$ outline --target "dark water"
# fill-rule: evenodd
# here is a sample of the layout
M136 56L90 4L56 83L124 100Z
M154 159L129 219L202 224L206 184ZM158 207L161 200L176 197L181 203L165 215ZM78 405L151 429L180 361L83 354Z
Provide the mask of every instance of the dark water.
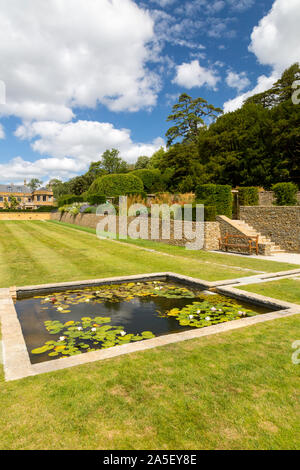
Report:
M160 315L173 308L182 308L200 300L197 297L193 298L179 298L173 299L161 297L137 297L129 301L112 302L108 301L101 303L93 302L68 306L72 313L65 314L59 313L55 305L47 304L47 309L42 309L41 299L31 298L17 301L15 306L22 329L27 348L30 358L32 364L58 359L55 357L49 357L48 352L37 355L31 354L31 350L42 346L46 341L53 340L58 340L62 333L55 335L50 335L45 327L44 322L57 320L63 323L70 321L81 321L82 317L87 316L92 318L98 316L107 317L111 318L110 326L122 326L127 333L140 334L144 331L150 331L157 336L189 330L189 326L180 326L176 318L171 316L161 317ZM266 313L267 310L239 302L239 304L258 313Z

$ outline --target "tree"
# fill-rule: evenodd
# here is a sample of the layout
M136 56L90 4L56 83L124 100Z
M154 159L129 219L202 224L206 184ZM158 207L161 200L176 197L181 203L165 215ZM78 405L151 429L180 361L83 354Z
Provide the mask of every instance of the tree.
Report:
M28 186L31 190L33 192L44 183L42 181L36 178L32 178L28 184Z
M57 179L54 179L50 180L46 187L51 190L53 191L53 195L55 199L57 199L62 196L65 195L70 194L69 182L64 182L64 184L61 180Z
M149 167L150 161L150 157L146 156L140 156L137 161L135 165L135 170L146 169Z
M160 169L162 165L163 160L165 153L165 149L162 147L159 148L151 157L150 159L149 168Z
M261 104L265 108L272 108L291 99L294 90L292 86L294 82L300 79L300 67L299 63L292 64L292 66L285 70L279 80L268 90L262 93L257 94L251 97L246 100L246 104L249 103Z
M87 174L84 175L72 178L68 183L69 191L70 194L72 194L80 196L80 195L88 190L93 181L91 181Z
M99 169L105 170L104 171L109 174L124 173L128 172L128 167L126 162L118 155L120 154L119 150L113 148L112 150L106 150L102 155L99 165Z
M167 146L170 147L177 138L182 138L183 142L194 141L197 139L199 128L206 125L205 119L209 118L213 120L220 114L223 112L221 108L216 108L208 103L205 99L201 98L194 99L183 92L179 98L178 103L173 106L172 113L167 117L167 122L173 121L176 124L168 130L166 134L167 139Z

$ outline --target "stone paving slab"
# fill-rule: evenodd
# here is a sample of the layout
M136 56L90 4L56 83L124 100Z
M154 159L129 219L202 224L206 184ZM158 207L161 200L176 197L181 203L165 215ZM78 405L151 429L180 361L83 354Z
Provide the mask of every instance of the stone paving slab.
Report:
M211 326L200 329L195 329L180 333L166 335L147 340L83 354L78 356L68 357L32 365L30 361L25 342L12 298L10 296L10 290L6 289L0 298L0 312L3 340L3 357L5 377L6 381L21 379L25 377L37 375L43 373L50 372L88 363L116 357L120 355L142 351L174 343L229 331L296 314L300 314L300 305L293 304L251 293L240 290L228 285L228 283L237 283L237 280L221 281L213 283L169 272L132 276L127 276L115 278L43 285L17 288L18 295L44 293L50 290L77 288L79 287L103 284L110 284L131 281L138 281L166 279L181 282L206 289L212 289L220 293L255 304L269 307L275 310L273 312Z

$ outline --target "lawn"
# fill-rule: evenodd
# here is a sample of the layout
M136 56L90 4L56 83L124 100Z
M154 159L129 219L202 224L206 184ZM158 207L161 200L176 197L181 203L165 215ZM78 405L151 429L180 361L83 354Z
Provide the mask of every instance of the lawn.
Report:
M193 340L126 356L8 383L0 383L0 449L185 449L299 449L299 366L292 364L292 342L300 338L300 324L299 317L295 316L197 340Z
M185 449L299 449L299 366L292 363L292 343L300 338L299 315L238 330L167 346L12 382L4 382L3 372L0 376L0 449ZM253 269L268 272L291 269L296 266L203 252L191 252L157 244L156 248L173 256L139 250L133 246L99 240L90 233L52 223L40 222L0 222L0 287L160 271L173 271L210 280L223 279L251 275ZM279 296L285 300L291 300L283 289ZM265 294L269 295L265 284L261 284Z
M282 280L260 283L262 284L253 284L246 286L242 286L239 288L247 291L252 292L275 298L285 300L285 301L300 304L300 280L288 279L282 279Z
M0 222L0 287L4 287L88 279L114 276L166 271L171 271L211 281L243 277L255 274L259 271L270 272L296 268L296 265L251 259L201 251L191 252L184 249L156 243L155 247L162 253L151 252L139 249L130 244L122 244L106 240L100 240L89 232L74 229L64 225L46 222L10 222ZM150 241L148 247L153 247Z

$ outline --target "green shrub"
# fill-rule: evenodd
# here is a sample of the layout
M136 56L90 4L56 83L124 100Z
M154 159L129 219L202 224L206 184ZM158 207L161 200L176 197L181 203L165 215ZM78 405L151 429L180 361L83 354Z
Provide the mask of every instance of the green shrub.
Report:
M98 178L94 181L89 189L88 194L98 194L102 195L105 194L109 197L119 196L129 192L139 192L143 191L144 187L142 180L138 177L132 174L110 174Z
M86 201L92 205L98 205L105 204L106 202L106 196L98 194L88 194L86 198Z
M64 195L58 198L58 207L64 206L65 205L72 204L76 202L84 202L84 198L82 196L70 195Z
M196 199L197 203L201 203L206 206L215 207L216 215L224 215L230 218L232 217L232 211L233 201L232 190L230 186L226 185L205 184L203 185L198 185L196 188ZM213 217L214 212L212 208L208 209L209 217Z
M136 170L130 173L135 176L136 176L141 179L144 185L144 188L146 192L151 193L162 190L163 186L162 177L160 171L157 169L149 170L151 169L139 169L141 170Z
M231 186L227 185L216 185L216 209L217 215L224 215L230 218L232 218L233 199Z
M204 220L207 221L216 221L216 217L217 213L216 210L216 206L212 206L206 205L204 207Z
M97 209L96 207L90 207L92 206L88 207L85 209L84 209L83 213L86 214L92 213L96 213Z
M35 211L40 212L51 212L57 210L57 207L55 206L42 206L40 207Z
M259 192L257 187L240 187L238 192L239 196L239 204L243 206L254 206L259 205Z
M51 212L58 209L57 208L56 206L41 206L40 208L36 209L4 209L0 208L0 212L4 212L6 213L11 212L16 213L20 212L21 213L27 213L46 212Z
M275 205L284 206L297 205L297 199L296 195L298 190L298 186L293 183L278 183L272 186L272 188L275 194L275 198L276 200Z
M214 184L201 184L203 185L198 185L196 188L196 199L200 201L204 204L210 205L210 204L214 205L216 201L216 185Z

